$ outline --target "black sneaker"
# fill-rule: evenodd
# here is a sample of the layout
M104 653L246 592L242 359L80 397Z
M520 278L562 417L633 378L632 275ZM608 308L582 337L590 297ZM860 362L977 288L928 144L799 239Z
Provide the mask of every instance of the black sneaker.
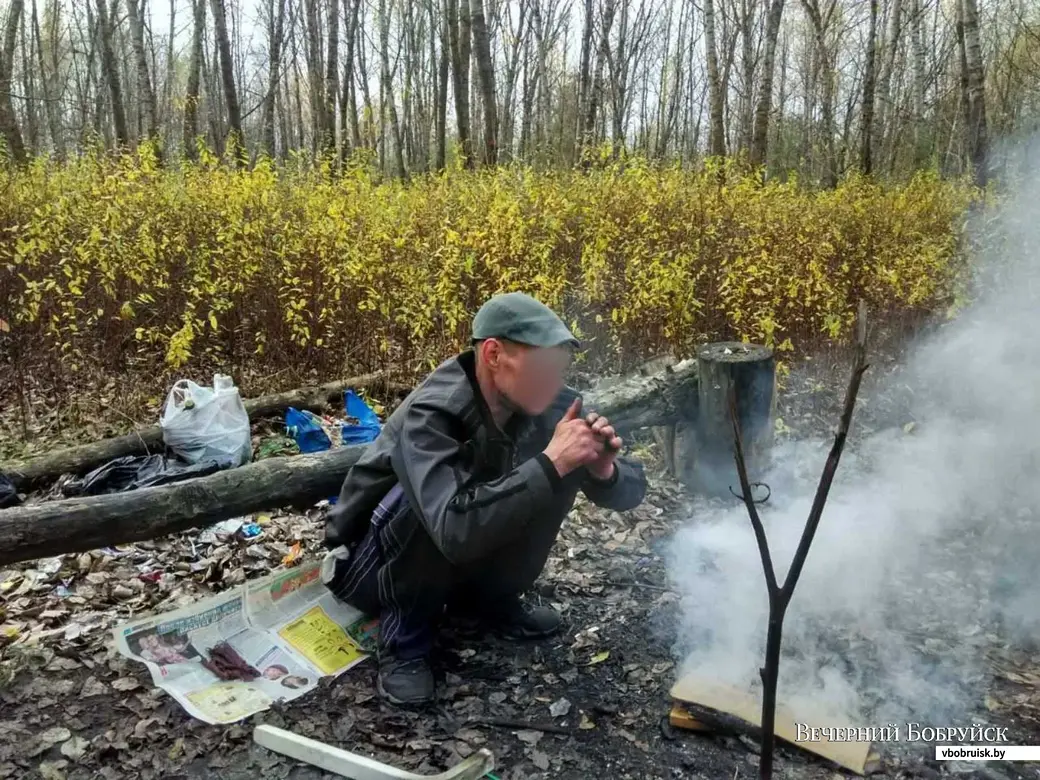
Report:
M377 678L377 690L380 696L390 703L399 706L419 706L433 702L435 695L435 681L428 657L424 657L402 660L392 655L386 655L379 658L379 668Z
M493 621L493 628L506 639L521 640L542 639L556 634L561 627L562 619L558 612L548 607L532 605L519 598L504 601L496 612L489 616Z

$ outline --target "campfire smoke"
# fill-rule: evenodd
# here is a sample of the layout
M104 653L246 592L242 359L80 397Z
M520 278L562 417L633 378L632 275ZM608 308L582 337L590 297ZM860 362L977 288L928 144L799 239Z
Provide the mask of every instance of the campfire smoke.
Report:
M1031 642L1040 635L1040 579L1033 574L1040 557L1040 535L1035 517L1040 499L1040 269L1040 185L1033 184L972 229L985 261L977 274L974 306L915 346L905 370L890 379L864 387L852 434L785 624L779 688L779 701L826 709L845 720L871 726L915 720L926 724L971 723L967 718L982 716L984 652L1002 642ZM763 657L767 612L766 589L752 528L742 502L702 501L672 543L670 570L681 596L680 671L757 689ZM760 507L779 579L783 579L802 530L831 439L789 441L776 447L774 468L764 479L772 488L772 500ZM862 436L863 407L898 397L906 415L884 429Z

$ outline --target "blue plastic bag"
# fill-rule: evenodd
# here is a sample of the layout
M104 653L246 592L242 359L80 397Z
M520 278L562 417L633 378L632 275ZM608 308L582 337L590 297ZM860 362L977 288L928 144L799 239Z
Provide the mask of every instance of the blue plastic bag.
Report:
M347 390L345 396L345 407L346 415L357 420L358 424L343 423L341 431L343 445L368 443L374 440L379 434L381 427L377 414L364 401L351 390Z
M305 454L323 451L331 448L331 441L321 426L316 416L312 412L298 410L291 407L286 412L285 420L288 433L294 440L298 446L301 453Z

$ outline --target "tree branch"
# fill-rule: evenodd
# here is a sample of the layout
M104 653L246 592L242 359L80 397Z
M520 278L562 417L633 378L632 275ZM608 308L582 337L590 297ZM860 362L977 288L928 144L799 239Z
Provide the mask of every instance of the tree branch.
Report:
M730 414L733 425L735 458L744 502L753 526L766 578L769 598L768 624L764 665L760 671L763 687L761 724L762 742L760 757L760 780L771 780L775 739L775 714L783 620L816 532L848 434L862 377L868 366L866 359L867 328L865 303L860 301L857 322L857 339L853 370L846 393L844 408L831 450L826 461L808 518L782 587L778 587L764 528L753 499L744 455L735 395L730 393Z

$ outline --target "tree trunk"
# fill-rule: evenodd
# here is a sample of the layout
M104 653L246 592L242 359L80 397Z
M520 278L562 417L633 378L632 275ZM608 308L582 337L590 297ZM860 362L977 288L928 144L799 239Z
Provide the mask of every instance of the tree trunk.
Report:
M769 123L772 104L772 90L776 49L785 0L771 0L767 19L764 44L763 62L754 122L754 127L749 159L752 166L757 167L766 165L767 160Z
M365 445L338 448L320 454L268 459L171 485L98 496L78 498L0 510L0 565L154 538L267 509L296 506L305 507L338 492L347 474L364 450ZM623 435L637 428L672 423L688 414L696 394L697 363L691 361L673 371L649 377L635 376L602 389L590 391L584 398L584 408L604 414Z
M827 38L836 5L836 0L829 0L825 9L821 10L818 0L801 0L813 27L822 83L821 107L824 154L824 166L822 181L823 187L834 188L837 184L837 164L835 144L834 99L837 75L835 68L835 55L831 51Z
M22 23L19 27L20 60L22 64L22 89L25 120L25 137L22 141L26 144L28 155L38 154L40 150L40 124L38 120L39 104L36 94L36 69L31 66L32 56L29 40L31 36L27 31L29 24Z
M925 144L926 129L924 119L925 93L925 61L926 57L922 25L923 8L920 0L912 0L913 4L911 24L911 34L913 65L913 75L912 86L913 92L914 142L913 165L915 169L920 168L927 158Z
M440 34L440 49L437 68L435 119L436 123L435 134L435 151L434 170L443 171L446 166L447 140L447 94L450 60L449 54L451 47L448 20L443 18L439 26ZM433 0L428 0L431 31L431 37L435 28Z
M485 164L489 166L497 165L498 147L498 122L497 101L495 85L495 74L491 58L490 43L483 6L483 0L469 0L474 50L482 97L485 129Z
M323 96L323 79L321 63L321 50L322 40L319 27L318 14L318 0L304 0L306 42L306 56L307 78L311 123L311 152L315 153L322 147L325 131L325 106Z
M243 133L241 113L234 73L234 63L224 5L224 0L210 0L214 17L214 28L219 56L220 73L227 109L227 113L231 136L231 142L234 146L234 157L240 164L246 162L245 138Z
M710 109L709 134L709 155L723 158L726 154L724 115L724 105L725 97L723 92L719 64L715 25L715 0L704 0L703 14L707 60L708 85Z
M985 187L989 179L988 162L988 135L985 96L985 77L981 49L977 1L973 0L960 0L963 14L963 49L966 72L967 104L968 108L967 121L967 142L975 183L981 187Z
M144 27L140 12L138 0L126 0L126 4L131 31L131 40L136 68L138 96L144 117L144 123L148 138L154 143L156 152L161 155L156 96L149 71L144 38Z
M872 147L874 132L875 74L877 54L877 38L878 0L870 0L870 22L866 58L862 113L861 144L861 153L860 166L863 173L868 176L872 174L873 161L872 156Z
M53 82L58 78L59 72L56 68L50 68L45 58L43 42L35 0L33 0L32 9L32 16L33 34L37 56L37 65L39 69L43 99L48 131L55 153L60 160L65 158L66 154L64 139L59 119L53 86ZM60 8L56 3L51 9L51 13L56 16L60 13ZM52 39L51 44L55 46L57 42Z
M31 460L0 464L0 473L6 473L20 491L40 486L65 474L80 475L119 457L160 453L164 447L161 427L154 425L126 435L59 450ZM281 393L275 393L243 401L247 414L254 420L276 415L291 407L303 410L324 411L332 400L341 400L347 389L381 389L396 392L408 389L396 384L388 385L384 372L376 372L315 387L301 388Z
M336 150L336 128L335 123L337 94L339 90L339 65L338 61L339 39L339 19L338 0L328 0L328 48L326 68L324 102L324 115L325 119L323 148L326 155L331 158L335 156Z
M262 147L264 152L272 158L276 156L275 113L277 92L281 77L283 40L284 36L284 22L286 7L286 0L268 0L268 46L269 74L267 88L263 103L262 126Z
M576 141L579 150L584 139L583 120L587 113L590 96L590 81L591 55L594 27L594 7L593 0L585 0L584 9L584 21L580 59L579 83L577 109L575 117L577 122L576 133ZM537 4L533 12L538 15Z
M902 32L903 8L904 0L893 0L887 38L882 48L881 65L876 89L877 99L877 108L880 115L876 117L874 142L875 148L882 149L885 134L893 120L893 110L892 83L895 72L896 59Z
M102 56L102 70L109 89L116 139L119 146L124 149L129 148L130 142L116 57L112 44L113 24L109 17L106 0L97 0L98 25L100 33Z
M345 159L351 151L361 146L361 136L357 113L356 89L354 82L354 72L359 36L360 0L343 0L346 17L348 21L346 41L346 52L343 75L340 107L342 142L341 147L343 151L341 156ZM348 123L350 130L350 141L348 149L347 134Z
M193 28L187 78L183 127L183 152L186 159L197 160L198 116L200 98L201 76L206 10L206 0L193 0Z
M458 139L464 166L468 168L473 167L470 127L469 86L469 40L470 26L468 22L468 0L445 0L445 9L451 52L451 66Z
M616 0L605 0L599 43L594 72L585 119L583 146L595 141L596 137L596 126L599 109L604 99L604 83L603 72L610 55L610 34L613 24L616 7Z
M390 12L386 0L380 0L379 8L380 50L381 74L380 78L382 95L383 100L390 119L390 123L394 144L394 153L397 178L407 181L408 175L404 159L403 139L393 92L392 75L390 64L389 44L390 18Z
M730 392L735 391L745 452L752 481L762 475L768 466L775 415L775 362L772 350L765 347L734 342L724 342L702 346L697 353L699 388L697 412L696 439L687 446L695 465L688 484L698 492L711 496L731 496L730 487L740 496L740 488L733 455L732 436L732 423L729 406Z

